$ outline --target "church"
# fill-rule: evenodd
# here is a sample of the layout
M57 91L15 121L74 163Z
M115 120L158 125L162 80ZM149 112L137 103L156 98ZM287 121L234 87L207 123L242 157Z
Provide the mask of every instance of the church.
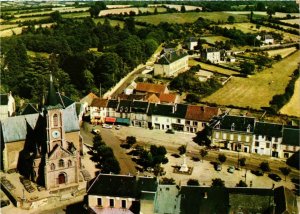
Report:
M50 74L50 81L47 99L43 107L39 111L32 104L28 104L24 111L19 115L1 120L0 126L2 159L1 164L2 169L6 172L12 172L16 171L30 180L47 189L58 189L78 185L81 166L81 159L83 144L77 115L75 102L60 93L55 91L52 78Z

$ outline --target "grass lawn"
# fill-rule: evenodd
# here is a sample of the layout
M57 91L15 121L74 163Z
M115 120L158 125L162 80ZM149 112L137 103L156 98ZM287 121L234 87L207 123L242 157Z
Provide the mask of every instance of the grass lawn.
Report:
M109 21L112 27L113 26L116 26L118 23L122 29L124 26L124 22L123 21L115 20L110 20L109 18ZM104 22L105 18L98 18L94 19L95 24L96 23L99 23L99 21L102 25Z
M200 17L214 21L219 21L217 20L223 21L227 21L227 19L231 14L226 13L222 12L189 12L185 13L175 13L161 14L145 16L137 16L135 20L150 23L156 25L157 25L161 22L177 23L179 24L186 23L186 22L190 23L194 22ZM244 15L240 15L236 14L238 15L233 15L238 22L247 22L248 20L246 16Z
M289 115L300 117L300 108L299 110L300 102L300 79L299 77L295 84L294 94L293 95L289 102L284 106L281 108L280 113L284 114Z
M232 105L242 107L246 107L248 106L255 109L259 109L263 107L269 106L269 102L275 94L283 94L287 85L290 80L290 76L294 71L297 67L300 60L300 51L297 52L275 64L274 64L272 68L269 68L248 78L244 78L234 77L222 88L217 91L213 94L208 97L202 100L211 103L216 103L220 105Z
M269 57L272 57L276 55L281 55L282 58L284 58L290 54L296 51L296 47L289 47L291 48L286 48L275 50L265 51L268 53Z
M203 63L204 62L199 62L193 59L190 59L189 62L189 66L193 66L198 65L200 64L201 68L207 70L218 73L228 75L239 74L238 72L223 68L219 67L209 64Z
M209 36L205 37L201 37L201 39L207 40L205 41L211 44L213 44L217 41L221 41L225 42L226 40L230 40L229 38L221 36Z
M300 37L300 36L292 34L286 32L271 28L263 26L261 26L259 30L257 28L256 30L256 25L249 22L247 23L237 23L231 24L217 25L224 28L226 28L225 27L229 29L234 28L240 30L245 33L258 33L262 31L272 32L271 31L278 33L281 33L283 36L284 40L288 40L298 41Z
M74 18L85 17L89 17L90 15L90 13L88 12L79 12L77 13L70 13L62 14L60 15L64 18Z

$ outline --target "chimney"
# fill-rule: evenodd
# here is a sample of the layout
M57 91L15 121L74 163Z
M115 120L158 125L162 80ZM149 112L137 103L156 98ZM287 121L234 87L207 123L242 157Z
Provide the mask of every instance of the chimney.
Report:
M207 199L208 197L207 192L204 192L204 198Z

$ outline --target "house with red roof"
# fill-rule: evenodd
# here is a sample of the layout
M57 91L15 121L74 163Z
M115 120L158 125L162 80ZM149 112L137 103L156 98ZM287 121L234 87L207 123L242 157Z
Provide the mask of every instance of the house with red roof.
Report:
M186 114L185 117L185 131L193 133L195 133L204 129L204 128L209 122L213 117L218 115L221 113L219 108L215 107L199 106L193 105L189 105L187 108Z

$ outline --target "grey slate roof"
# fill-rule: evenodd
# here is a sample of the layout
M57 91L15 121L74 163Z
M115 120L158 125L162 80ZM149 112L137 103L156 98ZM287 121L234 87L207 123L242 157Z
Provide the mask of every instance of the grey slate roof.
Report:
M38 110L34 107L32 103L28 103L24 109L21 113L21 115L25 115L38 113Z
M282 135L282 131L283 125L279 124L264 122L257 122L255 123L254 134L259 135L263 135L271 137L281 137Z
M33 129L35 128L39 117L43 117L43 115L39 113L34 114L22 115L13 117L9 117L1 121L2 130L2 134L4 143L7 143L17 141L25 140L27 134L26 123L28 123L31 127ZM67 108L69 109L63 109L63 118L62 116L65 131L66 133L70 132L79 131L80 129L77 116L76 113L76 109L72 108Z
M9 117L1 121L2 130L2 134L4 143L12 142L17 141L24 140L26 139L27 131L27 127L26 122L30 125L32 129L34 129L36 125L36 123L40 115L39 113L35 113L37 114L21 115L22 116Z
M87 190L88 195L110 196L115 197L120 197L139 198L142 191L156 191L156 179L152 178L147 181L145 177L141 181L137 181L141 178L137 179L135 176L117 175L103 174L99 174L96 178L90 181L90 185Z
M187 105L182 104L170 105L156 104L158 105L155 105L152 111L152 114L155 115L159 115L168 117L185 118L185 117L187 110ZM174 109L174 113L173 111ZM177 107L174 107L175 106Z
M137 112L146 113L147 111L148 106L148 102L142 101L133 101L131 105L131 112Z
M171 64L173 62L174 62L188 55L186 52L173 51L173 52L166 53L161 56L162 57L157 60L157 64L166 64L164 65Z
M253 132L254 128L254 126L255 118L248 117L242 116L237 116L227 115L223 117L220 122L220 129L227 130L231 130L232 125L234 124L234 131L237 132L246 132L247 130L248 125L250 125L250 132Z
M117 108L119 103L118 100L116 100L110 99L109 101L108 99L107 108Z
M130 112L130 108L132 101L128 100L120 100L117 110L117 112L124 112L128 113Z
M300 146L300 131L299 127L284 127L283 130L283 139L282 144L287 145L296 146Z

